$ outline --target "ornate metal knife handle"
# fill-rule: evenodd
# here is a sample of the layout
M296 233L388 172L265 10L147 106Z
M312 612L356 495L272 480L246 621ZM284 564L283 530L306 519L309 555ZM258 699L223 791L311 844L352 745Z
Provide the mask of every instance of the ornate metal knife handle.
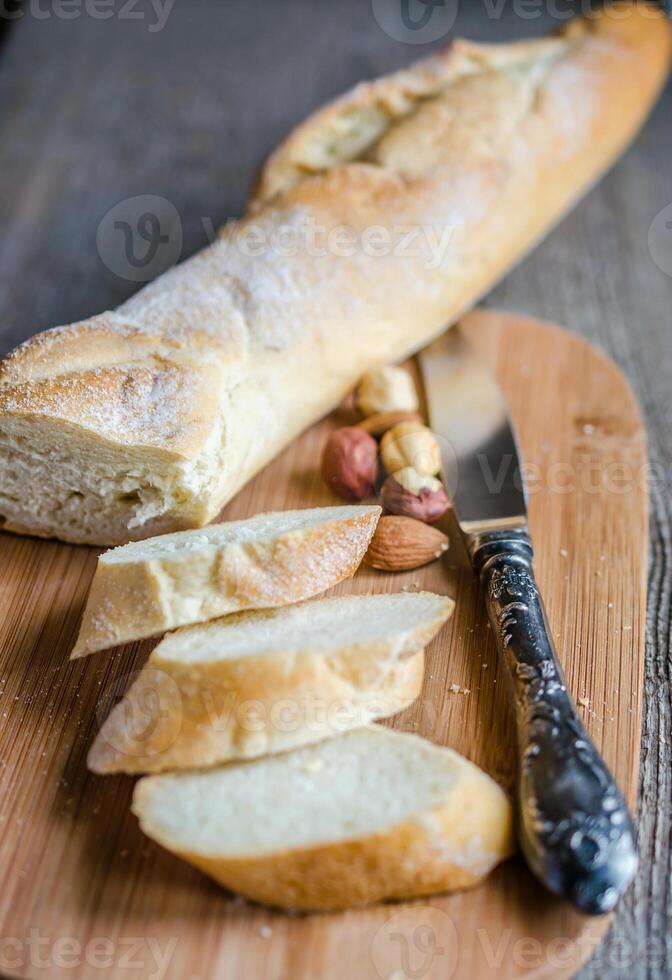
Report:
M566 686L552 642L542 600L532 572L532 545L526 530L479 534L472 541L473 562L483 585L489 618L501 653L507 662L513 682L519 755L518 796L518 829L521 848L534 873L551 891L570 900L582 912L597 915L611 910L634 876L638 861L632 822L621 792L582 724Z

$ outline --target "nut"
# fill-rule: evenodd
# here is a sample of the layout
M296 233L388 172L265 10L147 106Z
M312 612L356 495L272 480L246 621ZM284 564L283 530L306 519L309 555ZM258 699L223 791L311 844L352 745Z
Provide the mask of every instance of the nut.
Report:
M442 555L449 547L448 537L437 529L410 517L399 516L384 516L379 521L364 559L365 564L378 569L388 571L400 571L413 569L429 563Z
M401 422L414 422L422 424L422 420L419 414L415 412L399 411L390 411L374 414L359 422L357 427L362 429L370 434L375 438L379 438L396 425Z
M419 404L415 385L409 373L401 367L387 366L369 371L362 377L355 391L355 399L358 410L365 416L391 411L400 411L417 412Z
M354 427L347 427L336 430L330 435L324 450L322 460L322 476L329 487L338 495L349 500L360 500L373 492L377 471L377 461L378 447L373 437L361 429Z
M438 473L441 467L441 456L438 442L432 431L421 423L408 421L399 423L386 433L381 442L381 453L384 466L389 474L393 474L407 467L411 467L420 473L432 476Z
M415 518L420 521L434 522L444 515L449 508L449 501L443 485L434 477L419 473L411 467L406 467L385 480L380 493L380 502L385 509L394 514Z

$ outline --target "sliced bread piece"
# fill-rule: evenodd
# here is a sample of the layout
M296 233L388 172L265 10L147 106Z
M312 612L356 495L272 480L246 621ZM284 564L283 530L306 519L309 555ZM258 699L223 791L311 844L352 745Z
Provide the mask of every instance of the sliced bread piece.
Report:
M372 725L290 753L204 771L144 777L135 786L132 809L146 835L231 889L265 904L301 909L337 909L393 898L407 898L474 885L514 849L512 812L508 797L492 779L454 751L436 746L418 737Z
M244 612L172 633L162 640L124 698L112 710L89 753L88 766L98 773L126 772L133 773L196 768L285 750L320 740L399 712L417 697L422 685L424 658L422 651L453 611L453 600L430 593L400 593L323 599L273 610Z
M247 520L224 523L192 531L177 532L125 545L103 553L99 559L72 659L123 643L246 609L276 607L310 598L354 574L365 553L381 512L378 506L341 506L261 514Z

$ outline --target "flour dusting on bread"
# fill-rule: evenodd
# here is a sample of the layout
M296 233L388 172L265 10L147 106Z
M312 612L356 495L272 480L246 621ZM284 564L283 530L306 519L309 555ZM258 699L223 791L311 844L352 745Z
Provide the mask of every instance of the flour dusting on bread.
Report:
M573 22L555 37L506 45L480 45L457 41L425 63L356 88L306 121L274 152L263 170L245 219L229 224L219 241L144 288L117 311L39 335L16 349L0 366L0 516L7 530L97 544L113 544L208 523L246 482L301 431L332 408L367 370L399 359L423 346L489 289L552 226L625 147L645 117L667 74L671 33L663 14L637 4ZM387 231L392 246L380 255L365 246L372 228ZM400 227L413 231L413 248L396 236ZM283 247L286 236L299 242L296 251ZM345 228L350 246L344 248L338 231ZM306 229L318 229L317 244Z

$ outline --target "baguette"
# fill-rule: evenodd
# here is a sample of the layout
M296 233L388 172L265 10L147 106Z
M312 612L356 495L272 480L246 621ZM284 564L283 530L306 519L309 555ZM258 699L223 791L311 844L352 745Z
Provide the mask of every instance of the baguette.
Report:
M329 737L401 711L419 695L423 680L425 647L453 611L453 600L429 593L401 593L323 599L275 610L245 612L168 635L157 647L129 691L106 720L89 753L88 768L98 773L136 773L205 767L225 762L280 752Z
M0 366L0 515L7 530L87 543L112 544L205 524L263 466L298 433L334 406L366 370L399 359L424 345L482 295L537 242L623 150L645 118L667 74L671 30L662 12L640 2L572 21L559 35L500 46L458 42L414 67L358 87L305 122L273 154L262 171L246 217L227 226L217 243L162 276L114 311L40 334L13 351Z
M145 834L227 887L257 901L276 906L310 910L339 909L389 899L402 899L475 885L514 850L511 804L500 787L477 767L449 749L433 745L416 736L371 726L286 754L198 773L183 773L143 777L135 787L132 807Z
M293 603L312 597L354 574L367 550L381 511L377 506L339 506L261 514L247 520L224 523L197 531L178 532L143 542L134 542L100 555L85 608L79 634L71 659L131 641L149 637L183 626L251 608L269 608Z

